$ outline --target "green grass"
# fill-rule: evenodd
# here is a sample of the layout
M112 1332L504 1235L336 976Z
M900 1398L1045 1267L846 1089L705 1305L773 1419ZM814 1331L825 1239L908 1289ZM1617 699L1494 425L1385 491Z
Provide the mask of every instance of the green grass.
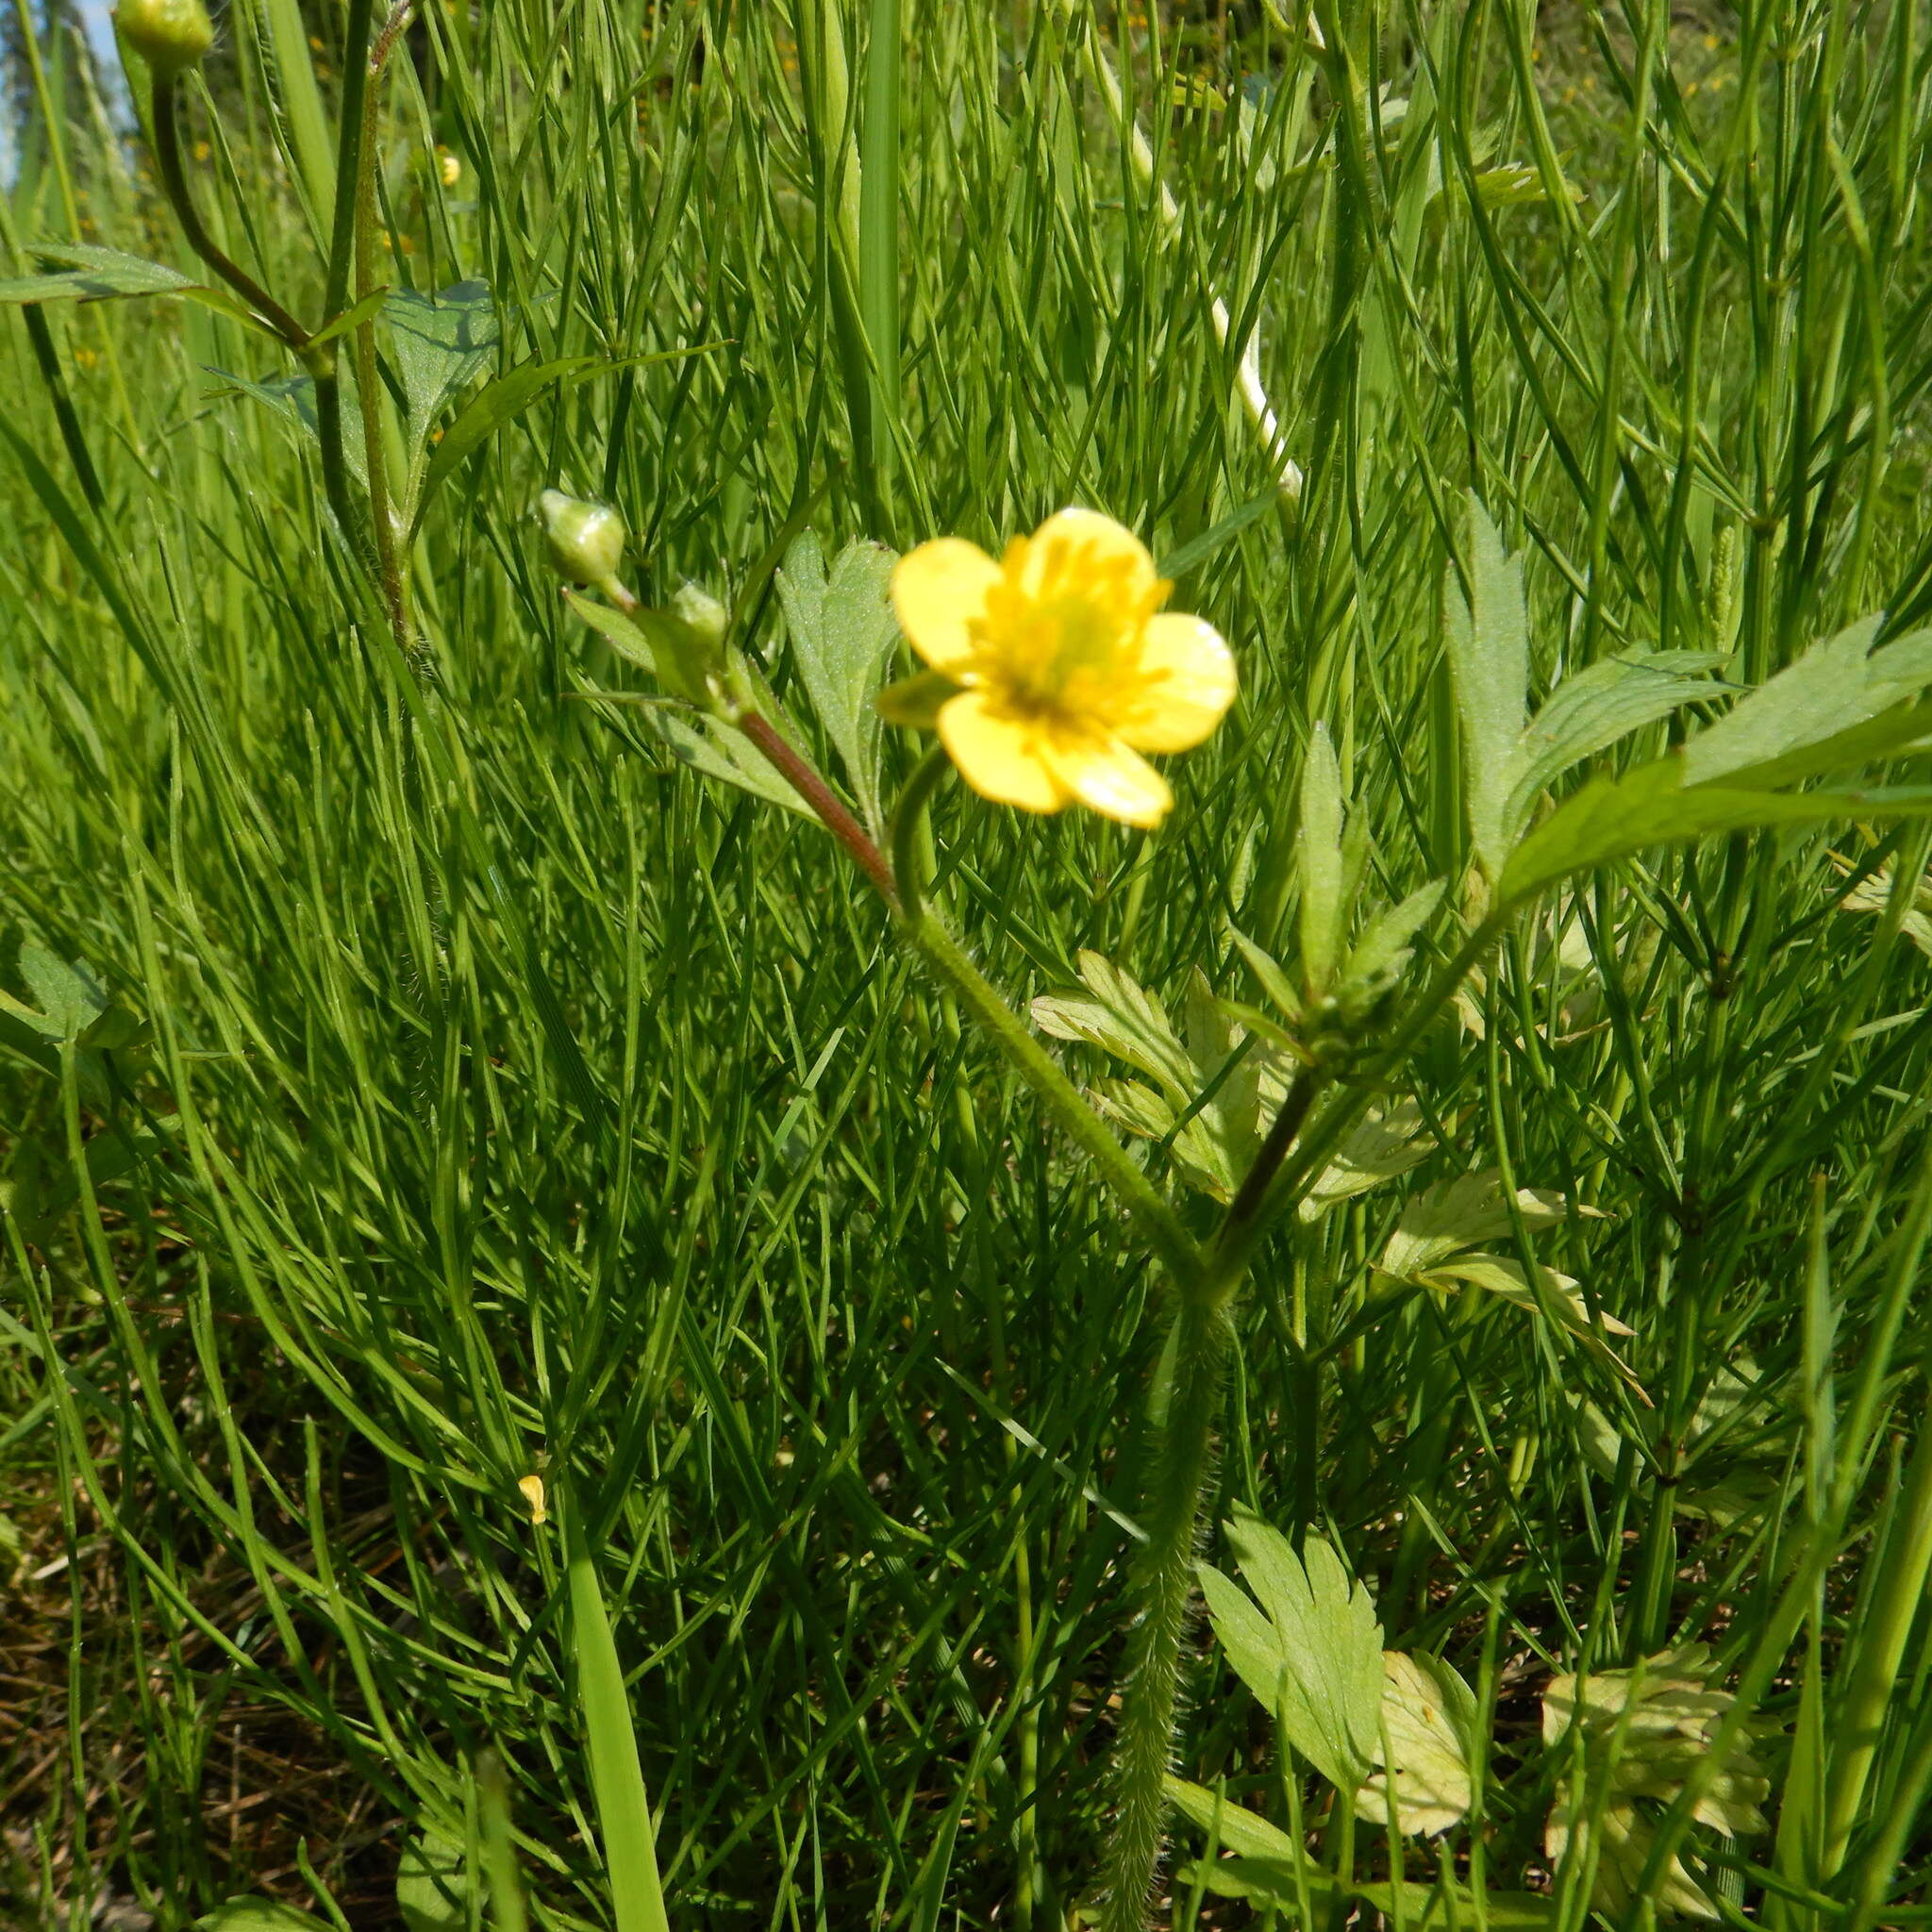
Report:
M307 432L227 382L293 372L273 342L189 302L47 305L44 358L16 308L0 317L0 985L45 1011L21 946L85 962L129 1025L64 1046L6 1022L0 1107L11 1189L0 1275L0 1507L18 1528L0 1761L12 1924L64 1927L105 1881L173 1931L242 1891L388 1925L404 1840L428 1834L477 1874L507 1868L484 1749L495 1753L532 1926L619 1925L600 1845L616 1811L583 1722L568 1534L608 1606L673 1924L1044 1928L1095 1907L1161 1279L1101 1180L911 957L829 839L669 758L640 712L580 696L635 677L559 604L528 508L551 485L621 506L648 602L691 578L743 605L750 646L783 696L800 680L766 572L781 536L1001 539L1075 500L1132 525L1238 650L1244 697L1212 744L1172 766L1178 808L1153 839L1084 816L1025 821L950 787L933 807L940 894L980 967L1017 1001L1067 985L1091 947L1177 1007L1191 974L1259 997L1227 925L1279 946L1306 745L1324 722L1391 899L1468 862L1443 614L1474 490L1527 568L1534 689L1632 646L1720 653L1741 688L1871 610L1900 633L1932 613L1925 11L1782 0L1733 9L1320 7L1325 59L1251 6L1115 17L1091 7L500 1L426 8L383 90L380 279L423 291L486 279L503 318L499 364L697 349L546 388L433 497L409 558L415 629L397 646L330 515ZM1485 1701L1484 1828L1445 1841L1461 1879L1541 1887L1542 1823L1565 1764L1535 1737L1542 1680L1702 1641L1758 1721L1772 1831L1693 1842L1723 1911L1791 1926L1913 1923L1924 1911L1932 1725L1924 1593L1927 960L1890 915L1850 910L1831 858L1923 870L1924 837L1842 823L1652 851L1579 882L1559 921L1524 920L1404 1075L1443 1142L1427 1166L1267 1245L1242 1300L1210 1507L1326 1536L1373 1592L1390 1647L1443 1651ZM199 207L222 243L312 325L325 284L341 17L315 9L317 79L290 68L305 22L274 3L235 8L188 120ZM1506 1305L1379 1297L1370 1265L1421 1187L1486 1166L1588 1205L1533 1244L1635 1333L1620 1345L1651 1407L1555 1324ZM136 147L108 139L54 62L7 204L19 242L85 239L195 271ZM1202 1629L1176 1764L1291 1828L1326 1807ZM1256 325L1299 503L1238 397L1239 342ZM1386 1876L1381 1829L1327 1815L1321 1856ZM1176 1920L1267 1914L1177 1884ZM1554 1881L1563 1925L1589 1918L1587 1873ZM514 1924L479 1884L448 1924ZM900 16L906 58L878 58L868 31ZM537 1472L554 1514L537 1527L516 1485Z

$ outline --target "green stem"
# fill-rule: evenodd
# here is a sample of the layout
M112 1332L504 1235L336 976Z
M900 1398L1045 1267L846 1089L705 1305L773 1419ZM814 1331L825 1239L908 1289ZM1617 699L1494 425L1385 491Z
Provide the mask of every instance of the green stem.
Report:
M951 759L942 744L934 744L908 779L893 808L891 832L892 869L902 905L908 917L915 916L922 910L924 896L922 830L932 796L951 769Z
M1201 1500L1208 1480L1231 1327L1226 1309L1259 1237L1259 1219L1271 1188L1327 1076L1311 1068L1299 1071L1222 1224L1203 1275L1184 1284L1154 1402L1158 1472L1147 1515L1149 1541L1137 1564L1132 1587L1139 1612L1131 1642L1124 1712L1117 1746L1118 1786L1114 1830L1109 1846L1102 1932L1141 1932L1164 1839L1165 1776L1171 1761L1183 1662L1183 1643L1193 1586Z
M1874 1558L1877 1568L1864 1614L1843 1699L1832 1714L1831 1731L1835 1743L1828 1780L1823 1874L1829 1878L1841 1869L1891 1703L1893 1690L1932 1564L1932 1427L1922 1426L1905 1482L1901 1505L1890 1535Z
M358 388L362 403L366 469L374 545L384 605L398 645L407 645L408 635L408 591L391 510L373 316L359 325L353 334ZM355 222L355 299L359 303L375 289L377 225L375 180L380 90L375 83L408 16L412 0L399 0L378 36L369 60L370 74L363 103L359 174L357 185Z
M152 118L156 158L163 189L192 251L261 317L288 346L300 353L308 341L308 332L280 305L217 245L202 223L190 192L182 162L175 80L157 78L152 91Z
M901 932L957 995L961 1005L1031 1088L1054 1120L1094 1160L1190 1299L1198 1291L1204 1260L1197 1242L1107 1125L1085 1102L1054 1059L970 960L955 940L928 911L902 920Z
M345 35L335 206L324 300L324 316L334 317L346 309L355 253L356 222L364 142L364 111L373 0L349 0ZM311 365L325 491L343 533L364 568L380 578L375 538L358 513L345 455L341 375L332 346L325 365L319 359Z
M1250 1251L1254 1229L1271 1185L1306 1122L1314 1102L1325 1083L1324 1075L1314 1068L1299 1068L1274 1121L1250 1170L1229 1208L1217 1239L1217 1250L1236 1263Z
M1143 1932L1152 1884L1162 1848L1168 1772L1184 1662L1184 1642L1195 1580L1200 1507L1211 1465L1216 1421L1232 1335L1225 1295L1196 1290L1184 1293L1175 1309L1164 1380L1156 1390L1157 1473L1150 1508L1143 1519L1149 1536L1134 1566L1129 1589L1138 1612L1129 1641L1124 1708L1115 1745L1116 1781L1114 1831L1108 1849L1101 1932Z
M872 0L860 133L859 200L857 258L859 311L872 363L871 418L875 487L880 502L890 509L891 475L900 401L899 307L897 232L900 179L901 68L903 58L902 0Z
M374 0L349 0L345 30L336 193L324 305L324 315L334 317L346 308L355 251L357 208L361 177L361 158L364 143L364 112Z
M1507 910L1485 920L1419 997L1358 1086L1328 1109L1289 1165L1327 1076L1314 1068L1299 1073L1230 1208L1202 1273L1180 1276L1182 1292L1156 1400L1157 1477L1147 1519L1149 1540L1135 1568L1132 1590L1139 1612L1131 1641L1125 1707L1116 1747L1119 1781L1114 1832L1108 1849L1102 1932L1143 1932L1147 1902L1162 1846L1166 1776L1172 1754L1202 1496L1207 1485L1231 1329L1226 1307L1265 1232L1296 1200L1387 1076L1401 1063L1507 924Z

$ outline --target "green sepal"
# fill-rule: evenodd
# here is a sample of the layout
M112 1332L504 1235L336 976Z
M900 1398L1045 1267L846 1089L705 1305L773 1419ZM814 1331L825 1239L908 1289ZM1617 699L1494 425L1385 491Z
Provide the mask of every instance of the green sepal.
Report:
M935 729L940 709L964 688L941 672L926 670L889 685L878 692L874 703L880 717L889 724L917 729Z

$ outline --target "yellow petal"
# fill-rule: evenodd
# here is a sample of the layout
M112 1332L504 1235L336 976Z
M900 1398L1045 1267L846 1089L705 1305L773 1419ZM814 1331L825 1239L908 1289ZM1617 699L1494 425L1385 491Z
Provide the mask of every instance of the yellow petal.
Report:
M984 612L988 591L1002 579L999 566L975 545L958 538L941 538L920 545L900 558L891 575L891 595L897 621L918 656L935 669L956 674L967 667L974 654L968 625Z
M1237 670L1229 647L1210 625L1196 616L1159 612L1147 621L1140 659L1140 687L1123 706L1114 722L1123 741L1143 751L1178 752L1196 746L1213 731L1237 694Z
M1053 777L1064 791L1099 813L1131 824L1150 827L1158 824L1173 805L1172 792L1160 774L1117 738L1099 734L1073 736L1062 734L1045 742L1044 748Z
M1030 596L1038 596L1072 570L1081 590L1091 591L1103 573L1125 601L1151 600L1160 584L1150 554L1134 533L1106 514L1071 507L1047 519L1026 542L1020 572L1020 588Z
M1044 735L1036 725L995 713L984 693L969 691L950 700L940 710L938 724L941 738L963 779L983 796L1036 812L1054 813L1068 804L1070 794L1056 780L1043 757Z

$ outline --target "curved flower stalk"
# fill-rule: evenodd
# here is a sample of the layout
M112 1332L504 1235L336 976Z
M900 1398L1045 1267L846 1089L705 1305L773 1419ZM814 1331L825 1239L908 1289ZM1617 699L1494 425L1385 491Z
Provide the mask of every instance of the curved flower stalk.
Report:
M237 301L222 296L220 307L277 341L301 363L312 383L325 490L334 518L380 600L398 645L408 642L408 589L392 520L379 422L374 321L386 291L375 286L378 228L375 183L376 81L410 14L414 0L395 0L379 33L375 25L375 0L348 0L343 35L342 83L334 204L323 301L325 320L312 329L219 246L199 214L191 185L179 122L179 88L215 43L215 30L202 0L123 0L113 18L121 42L147 71L151 143L160 184L188 245ZM365 502L353 490L339 354L343 337L352 337L362 399Z

